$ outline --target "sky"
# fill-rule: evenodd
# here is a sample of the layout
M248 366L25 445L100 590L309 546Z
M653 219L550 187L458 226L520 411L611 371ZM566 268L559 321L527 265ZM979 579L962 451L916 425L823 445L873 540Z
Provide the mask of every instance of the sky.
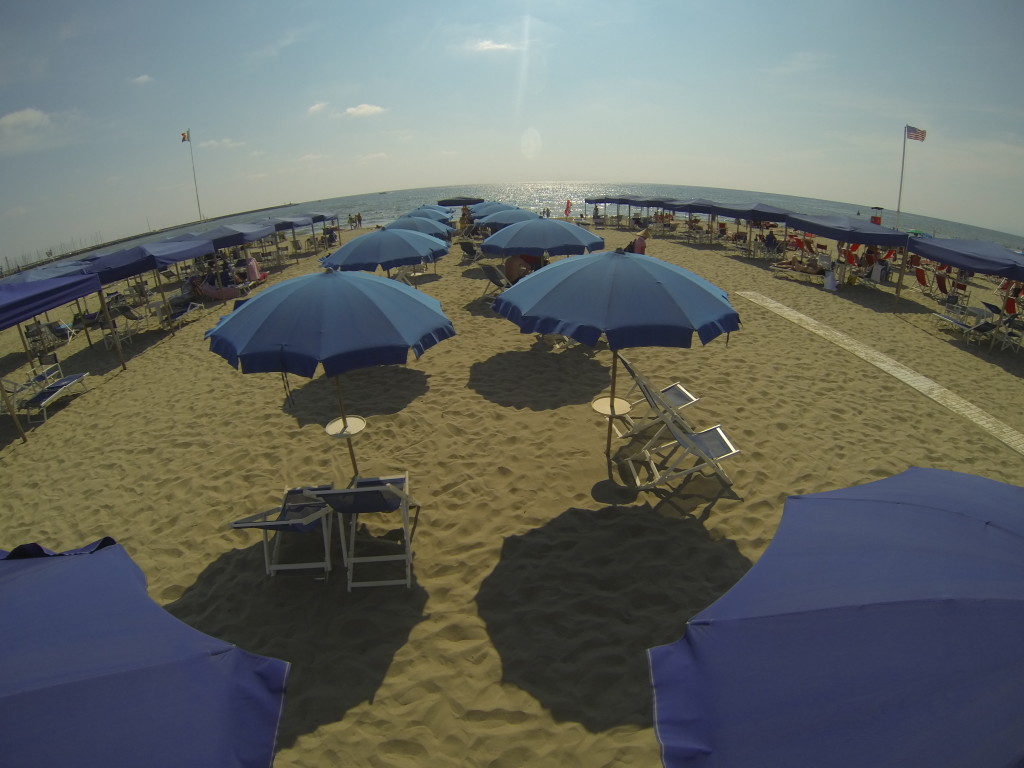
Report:
M1023 235L1024 165L1024 3L1019 0L775 0L694 0L467 0L281 1L253 0L39 0L0 7L0 265L52 248L90 245L199 219L269 206L414 187L523 182L662 183L742 189L875 205ZM903 141L906 124L928 131L924 142Z

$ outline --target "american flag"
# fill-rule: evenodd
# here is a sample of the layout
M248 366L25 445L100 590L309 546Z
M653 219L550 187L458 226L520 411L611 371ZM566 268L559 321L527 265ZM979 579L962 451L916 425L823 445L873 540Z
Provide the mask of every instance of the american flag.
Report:
M905 126L905 136L907 139L919 141L924 141L926 136L926 131L909 125Z

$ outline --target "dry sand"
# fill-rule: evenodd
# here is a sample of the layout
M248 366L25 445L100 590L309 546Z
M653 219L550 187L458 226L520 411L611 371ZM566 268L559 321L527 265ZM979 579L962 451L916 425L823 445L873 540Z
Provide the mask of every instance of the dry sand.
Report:
M610 352L577 347L555 352L488 310L482 272L450 253L420 287L440 300L459 333L406 366L353 371L343 377L348 412L369 418L355 446L364 474L408 470L423 509L415 541L414 589L386 588L346 593L341 569L326 583L307 573L264 577L258 533L229 530L228 522L276 503L284 486L349 479L345 446L323 432L338 411L330 381L294 379L295 405L287 405L278 375L242 375L209 351L202 335L227 308L214 304L175 337L154 330L136 337L123 372L112 352L86 346L82 335L61 352L65 372L90 371L90 391L63 404L21 444L6 417L0 428L0 471L5 489L0 548L33 541L61 551L109 535L120 541L148 576L151 596L181 620L247 649L292 663L277 766L658 766L644 648L678 639L688 618L732 586L771 541L787 495L828 490L889 476L913 465L961 470L1024 486L1024 456L982 428L849 352L739 295L755 291L832 327L922 374L1018 431L1024 431L1024 357L965 343L935 326L932 302L911 291L894 313L892 292L852 285L833 295L816 286L772 277L764 263L748 261L723 248L697 248L655 238L648 253L691 269L729 291L743 321L742 331L697 349L633 349L630 360L658 384L678 380L702 399L687 411L700 427L721 424L743 453L728 460L733 489L702 477L673 492L622 493L607 481L603 421L588 404L608 388ZM0 371L20 366L17 331L0 334ZM317 269L314 258L273 273L272 282ZM991 300L993 281L976 278L973 301ZM623 246L631 235L605 228L608 247Z

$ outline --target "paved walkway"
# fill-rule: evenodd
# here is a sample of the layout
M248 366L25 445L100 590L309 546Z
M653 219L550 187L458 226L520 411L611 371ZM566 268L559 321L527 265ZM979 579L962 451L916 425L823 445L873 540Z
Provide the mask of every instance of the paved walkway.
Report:
M865 361L890 374L933 400L985 430L1015 451L1024 455L1024 435L1001 422L951 391L893 359L846 335L762 294L750 291L740 291L735 294L761 306L850 352Z

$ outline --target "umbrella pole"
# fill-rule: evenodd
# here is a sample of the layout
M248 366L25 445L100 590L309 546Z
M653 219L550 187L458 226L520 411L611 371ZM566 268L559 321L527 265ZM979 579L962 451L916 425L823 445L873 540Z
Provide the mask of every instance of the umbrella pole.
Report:
M339 376L334 377L339 407L342 419L347 430L347 418L344 407L341 385ZM359 472L351 436L346 438L351 462L353 469L354 475L358 476Z
M616 411L615 400L618 356L617 351L613 349L613 362L611 374L611 393L609 411L610 409L610 415L608 419L606 449L606 455L608 458L610 473L611 467L611 447L614 419L616 416Z

